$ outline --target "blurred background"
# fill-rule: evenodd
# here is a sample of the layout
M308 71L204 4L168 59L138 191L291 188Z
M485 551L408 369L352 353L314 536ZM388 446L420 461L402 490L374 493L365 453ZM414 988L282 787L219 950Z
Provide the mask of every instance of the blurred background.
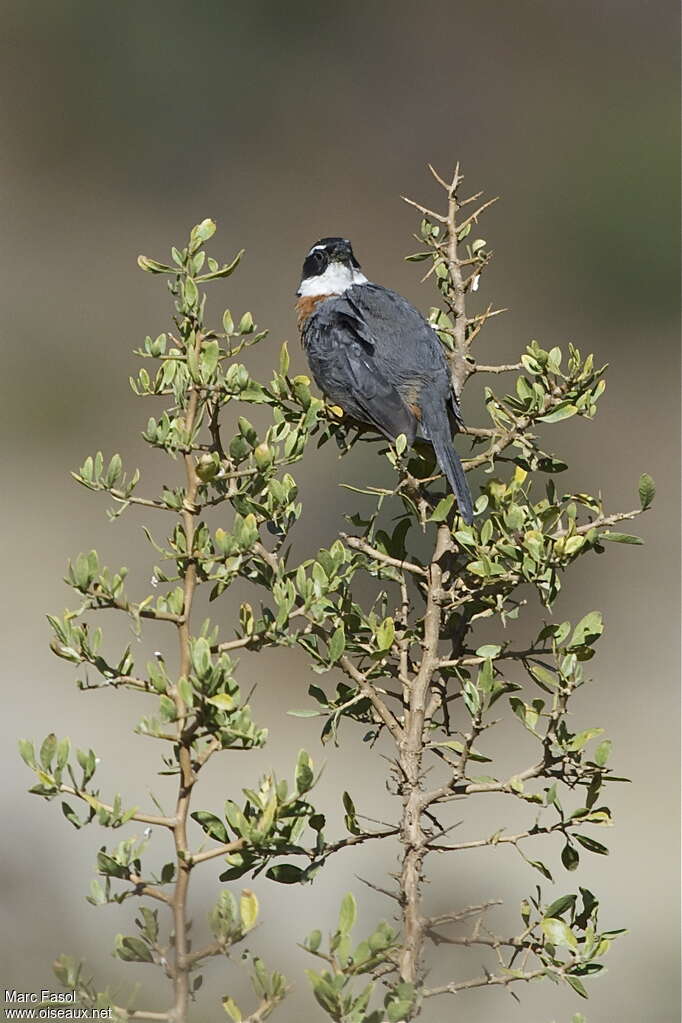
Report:
M130 730L144 710L134 694L78 693L68 665L49 654L45 611L58 612L73 598L61 581L67 558L95 546L108 565L127 564L142 594L155 558L132 511L112 526L105 518L105 500L77 488L68 473L99 447L143 469L149 489L174 473L138 436L151 410L129 390L133 346L168 327L169 304L164 284L135 267L138 252L162 259L206 215L219 221L211 251L223 258L246 246L244 268L211 292L216 321L225 305L271 329L272 348L262 344L249 365L265 374L281 340L288 337L298 372L304 371L292 309L302 256L321 235L349 236L368 276L400 290L425 310L436 301L431 285L419 285L420 266L403 262L418 222L399 195L440 202L425 162L447 173L462 160L466 189L502 195L479 229L497 253L477 300L511 307L481 334L478 357L487 362L513 360L532 337L546 348L571 341L612 365L597 421L574 420L551 431L553 448L571 463L565 489L603 491L610 511L635 507L638 474L648 470L659 485L655 509L632 528L647 540L644 548L616 546L573 569L556 612L560 620L600 608L608 624L578 709L586 725L601 724L615 743L614 763L634 784L613 787L609 859L584 854L579 876L557 870L557 894L582 884L601 894L603 925L631 929L609 953L609 973L591 984L589 1003L547 983L518 991L522 1004L495 990L428 1007L424 1021L565 1023L581 1009L590 1023L672 1023L679 1019L678 948L678 298L678 10L670 0L577 0L320 4L73 0L0 3L0 198L2 218L3 616L3 985L27 991L51 985L50 961L61 951L84 957L102 985L140 981L148 1005L157 997L149 970L111 959L114 933L131 933L132 905L95 909L84 902L98 847L116 836L92 828L77 834L51 805L25 794L31 778L14 751L19 735L40 739L52 728L100 755L102 789L144 803L159 751ZM284 716L287 709L306 705L309 674L300 659L284 655L242 659L243 687L259 682L253 705L273 739L262 753L215 762L200 805L214 810L271 765L289 777L300 745L327 766L318 794L341 834L338 791L347 787L367 814L386 818L395 812L380 762L346 726L341 750L321 749L318 722ZM308 993L303 968L312 964L296 945L313 927L332 927L342 893L352 888L360 899L363 934L393 906L357 881L356 874L379 882L396 864L394 848L342 853L307 889L258 882L264 922L249 946L294 981L294 992L275 1017L285 1023L324 1018ZM506 848L435 863L428 904L450 908L490 897L506 898L512 915L539 877ZM309 505L299 553L329 542L352 498L337 483L379 479L386 471L369 445L341 463L327 446L295 472ZM248 1003L239 963L208 967L202 1021L225 1018L213 996L229 993ZM479 974L479 953L445 954L434 969L434 979ZM193 891L197 930L214 894L219 863L196 874ZM465 810L472 837L507 823L502 804L485 808L494 824L479 832L478 808ZM229 629L234 599L212 607L214 618ZM475 393L464 404L468 422L483 422ZM526 758L519 729L509 733L510 753ZM108 635L125 643L125 630L113 622Z

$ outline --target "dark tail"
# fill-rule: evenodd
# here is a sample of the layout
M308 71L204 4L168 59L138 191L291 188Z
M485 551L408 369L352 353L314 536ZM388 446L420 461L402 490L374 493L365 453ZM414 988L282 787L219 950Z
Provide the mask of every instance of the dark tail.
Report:
M437 421L437 426L432 422L425 422L440 468L444 473L457 500L460 513L467 524L473 524L473 502L461 461L453 446L445 416L443 424Z

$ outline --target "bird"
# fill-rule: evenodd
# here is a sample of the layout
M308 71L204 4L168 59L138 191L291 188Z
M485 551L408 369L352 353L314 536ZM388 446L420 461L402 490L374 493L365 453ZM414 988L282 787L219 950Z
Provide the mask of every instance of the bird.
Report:
M452 433L463 426L459 404L453 388L448 365L439 337L421 313L404 296L368 280L354 254L350 240L339 237L325 237L313 245L304 260L296 302L297 321L302 343L314 380L329 402L340 407L347 416L380 432L391 442L403 433L410 447L418 437L431 443L439 466L457 500L459 511L465 523L473 523L473 502L460 459L452 443Z

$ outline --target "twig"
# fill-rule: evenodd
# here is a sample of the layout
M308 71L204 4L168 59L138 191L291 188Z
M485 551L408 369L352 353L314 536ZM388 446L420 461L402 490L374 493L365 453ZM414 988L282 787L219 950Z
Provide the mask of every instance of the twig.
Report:
M189 865L192 867L200 863L216 858L225 856L239 851L247 845L245 838L240 838L228 843L223 843L216 847L205 851L188 854Z
M473 373L486 373L499 374L501 373L517 371L523 368L522 363L494 365L488 365L479 363L475 363L473 369Z
M172 906L172 898L155 886L149 884L136 874L131 872L129 875L130 882L135 885L136 894L146 896Z
M113 807L100 801L98 798L86 792L61 783L58 790L62 793L76 797L84 801L96 809L100 808L109 813L114 814ZM152 815L141 813L136 810L130 819L154 826L159 826L173 829L175 825L175 818Z
M461 910L450 913L443 914L425 919L425 926L430 927L441 926L450 923L455 923L486 912L489 909L503 904L503 900L499 899L492 899L478 905L469 906Z
M196 777L193 770L191 751L192 736L186 734L187 720L187 708L179 687L175 688L174 698L177 721L178 756L180 775L174 832L177 870L173 902L175 967L173 973L175 993L174 1016L179 1022L186 1020L190 993L190 971L185 964L189 951L187 902L191 865L188 855L187 824L192 790ZM188 676L191 669L190 620L197 575L196 561L192 556L195 528L195 515L193 511L199 485L192 456L186 453L184 459L186 479L186 504L181 513L189 557L186 564L183 591L183 613L181 621L177 622L180 660L180 676ZM198 410L198 392L192 387L185 418L187 435L191 436ZM202 336L197 330L194 342L195 353L198 357Z
M433 997L445 994L457 994L462 991L485 986L506 986L519 982L528 982L547 975L549 969L545 967L519 975L511 974L505 976L488 974L466 981L452 983L429 989L424 989L423 998ZM559 969L550 971L557 976L564 976L564 971Z
M552 534L552 539L558 539L571 533L571 535L585 535L593 529L598 529L615 524L618 522L635 518L642 514L642 509L638 508L626 513L616 513L609 516L602 516L580 526L573 530L561 529Z
M364 696L368 697L380 719L398 744L402 741L403 731L397 719L379 696L375 688L367 678L353 663L347 655L343 654L339 660L339 664L347 675L357 684Z
M367 555L376 561L403 570L408 571L423 578L428 578L428 573L426 569L421 566L409 561L401 560L384 553L373 547L362 538L349 535L341 532L339 536L348 546Z
M403 938L400 953L400 976L407 983L418 983L422 976L423 921L421 911L421 891L426 840L420 819L426 808L421 790L421 773L428 694L432 676L437 667L441 616L442 557L453 547L448 524L440 524L436 541L429 569L421 663L417 675L413 678L409 687L409 706L407 710L403 738L399 745L399 763L403 778L401 782L403 805L401 837L404 848L400 881L402 898Z
M430 851L445 852L443 851L453 852L506 844L518 845L517 843L527 838L543 834L551 834L565 829L568 825L560 821L553 825L544 827L538 826L526 831L512 835L495 834L486 839L474 840L460 843L444 845L429 843L427 847ZM572 827L580 824L580 818L570 823Z

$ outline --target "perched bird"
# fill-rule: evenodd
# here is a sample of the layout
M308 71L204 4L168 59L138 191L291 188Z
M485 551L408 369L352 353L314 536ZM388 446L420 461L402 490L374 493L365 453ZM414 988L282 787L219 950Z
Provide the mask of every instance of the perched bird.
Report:
M452 432L463 425L444 352L435 332L418 310L399 294L369 281L363 273L348 240L332 236L315 243L304 260L297 305L298 325L313 377L325 396L352 418L375 428L391 441L403 433L411 446L417 436L431 442L439 465L457 499L460 513L467 524L473 521L472 499L459 456L452 445Z

